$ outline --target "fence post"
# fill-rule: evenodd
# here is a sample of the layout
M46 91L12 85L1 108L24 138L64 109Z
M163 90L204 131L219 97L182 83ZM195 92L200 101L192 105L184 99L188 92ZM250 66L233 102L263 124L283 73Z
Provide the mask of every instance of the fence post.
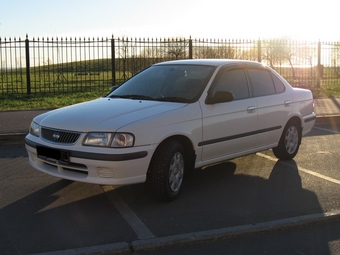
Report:
M28 35L26 35L25 46L26 63L26 76L27 90L27 94L30 95L31 93L31 86L30 69L30 63L29 46L29 42Z
M193 57L192 41L191 36L190 35L189 44L189 59L192 59Z
M112 74L112 82L113 84L111 85L115 86L116 84L116 74L115 57L115 41L113 36L112 35L111 42L111 58Z
M318 45L318 51L317 55L318 53L317 66L317 87L320 87L321 83L322 74L321 57L321 43L319 40Z
M262 48L261 41L259 38L258 43L258 62L260 62L261 64L262 60Z

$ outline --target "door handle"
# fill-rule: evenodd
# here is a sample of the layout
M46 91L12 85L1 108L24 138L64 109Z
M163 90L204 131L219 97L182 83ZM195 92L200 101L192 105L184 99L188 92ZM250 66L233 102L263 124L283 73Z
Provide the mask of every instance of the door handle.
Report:
M250 106L247 108L247 112L250 113L254 113L256 109L255 106Z
M290 106L291 102L290 100L286 100L284 103L284 107L285 105L286 107Z

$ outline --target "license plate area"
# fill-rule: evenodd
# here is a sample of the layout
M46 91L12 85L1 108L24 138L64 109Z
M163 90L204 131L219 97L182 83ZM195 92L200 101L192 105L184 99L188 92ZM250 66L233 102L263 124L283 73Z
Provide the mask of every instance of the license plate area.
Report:
M44 160L55 163L60 162L65 163L69 163L69 154L67 151L50 148L38 146L37 149L37 153L38 157Z

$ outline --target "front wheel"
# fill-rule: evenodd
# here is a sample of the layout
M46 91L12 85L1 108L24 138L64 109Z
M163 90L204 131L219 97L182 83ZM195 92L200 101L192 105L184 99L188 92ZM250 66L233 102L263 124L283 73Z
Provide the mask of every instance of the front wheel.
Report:
M185 152L184 148L180 142L173 140L169 140L160 145L157 149L151 161L148 172L148 181L151 187L151 190L156 199L162 201L171 201L175 199L179 194L182 185L184 174L185 164Z
M301 141L301 138L302 134L300 126L297 121L293 120L289 121L285 127L277 147L273 148L273 152L276 157L280 159L287 160L294 158L298 152Z

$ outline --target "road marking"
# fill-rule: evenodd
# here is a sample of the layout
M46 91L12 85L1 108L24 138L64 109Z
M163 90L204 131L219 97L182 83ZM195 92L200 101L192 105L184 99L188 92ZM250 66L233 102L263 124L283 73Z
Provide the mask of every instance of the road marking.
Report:
M298 167L298 170L309 174L314 176L340 185L340 181L336 179L320 174L302 167ZM278 161L278 159L264 154L262 153L256 153L256 155L270 160L276 162ZM282 161L280 163L287 166L290 166L290 164L286 162Z
M324 131L333 133L338 134L340 134L340 132L330 129L322 128L314 126L313 129L316 129Z
M114 190L114 186L102 186L102 188L106 194L110 201L117 209L136 233L139 239L148 239L156 237L152 233L138 217L128 206L115 192L109 192Z

